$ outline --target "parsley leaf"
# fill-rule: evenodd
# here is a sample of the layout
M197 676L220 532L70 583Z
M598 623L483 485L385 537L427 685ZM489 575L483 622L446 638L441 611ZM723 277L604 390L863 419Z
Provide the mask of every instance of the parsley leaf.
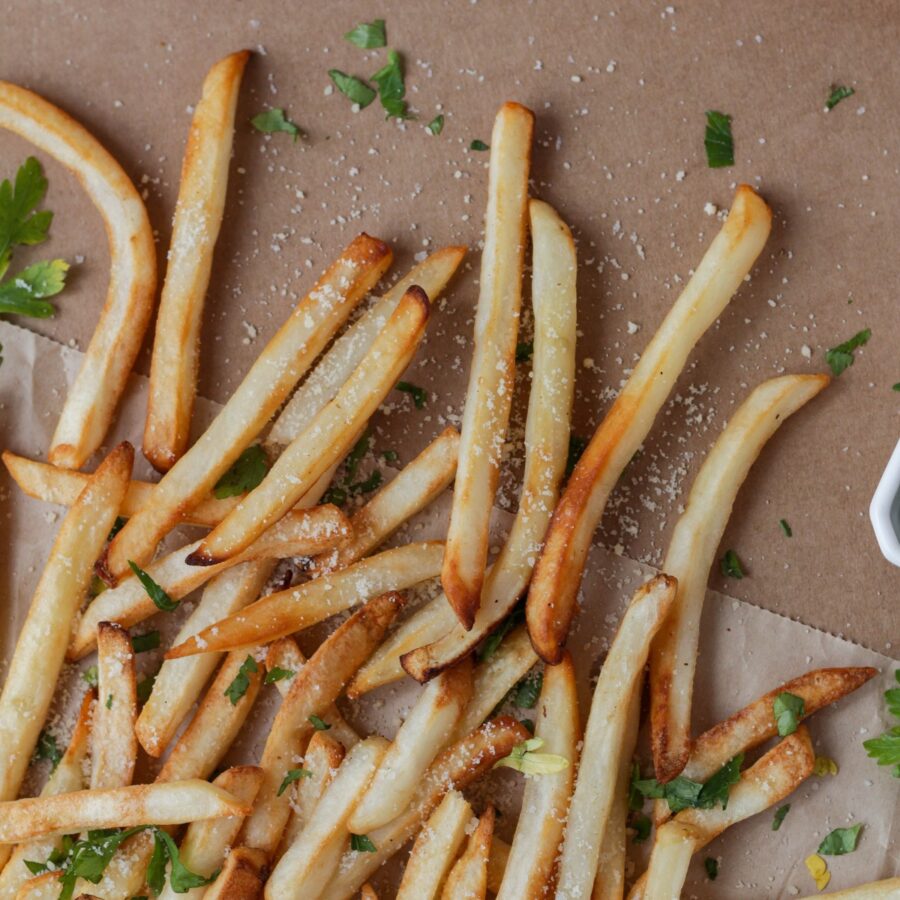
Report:
M745 576L739 559L736 553L733 549L728 549L722 558L720 563L722 573L727 577L732 577L739 580Z
M890 729L877 737L863 742L863 746L866 750L869 757L875 759L878 765L889 765L894 767L892 775L900 779L900 724ZM890 689L884 694L888 707L888 711L896 717L900 717L900 689ZM900 670L895 670L895 680L900 684Z
M368 106L376 98L376 91L363 81L355 76L351 76L337 69L331 69L328 73L333 82L340 92L362 109Z
M117 516L106 540L111 542L127 523L128 519L125 517Z
M680 775L666 784L661 784L655 779L644 779L634 778L640 772L636 769L632 781L632 789L645 797L653 799L666 799L672 815L686 808L711 809L718 803L724 810L727 806L730 787L740 781L740 768L743 762L743 754L738 754L711 776L705 784L698 783Z
M97 687L98 683L98 669L97 665L93 665L82 673L82 678L90 687Z
M481 140L476 139L471 141L468 149L475 151L486 151L490 149L490 146Z
M267 671L264 681L265 684L271 684L286 679L293 678L296 673L295 671L287 669L278 666L274 666Z
M269 108L250 119L252 125L257 131L268 134L283 132L291 135L295 143L301 135L301 129L286 116L284 109L280 108Z
M411 395L416 409L421 409L425 407L427 403L427 391L424 389L409 382L403 381L399 381L396 386L397 390Z
M109 694L107 698L105 703L106 709L111 709L113 705L114 699L114 694Z
M149 651L154 650L160 647L161 637L159 630L155 630L139 635L133 636L131 640L133 650L136 654Z
M277 792L277 796L281 796L291 784L303 778L312 778L314 774L310 771L302 768L298 768L288 770Z
M239 701L246 693L250 685L250 674L255 674L258 670L258 665L252 655L248 655L240 667L236 676L228 686L224 692L231 702L232 706L236 706Z
M782 518L779 521L779 525L785 536L789 538L793 536L792 528L786 520Z
M344 35L345 40L362 49L374 49L386 46L386 28L384 19L377 19L369 23L361 23Z
M434 136L440 135L443 129L444 123L444 115L438 115L425 127Z
M356 852L376 852L377 848L368 836L364 834L363 835L351 833L351 849Z
M569 439L569 444L565 476L568 479L571 475L580 458L587 447L589 442L588 440L579 436L572 434Z
M156 677L154 674L139 681L136 686L136 692L138 701L143 704L147 702L152 692Z
M260 445L256 444L245 449L226 472L219 479L214 488L214 496L218 499L224 499L251 491L261 483L267 474L269 467L268 458Z
M734 165L734 149L731 128L731 116L714 110L709 110L705 112L707 121L704 140L708 164L710 168L728 167Z
M129 559L128 564L131 569L143 586L147 594L159 610L167 612L174 611L178 606L178 602L172 599L167 593L147 572L142 569L133 561Z
M867 328L860 331L848 340L841 344L826 351L825 360L835 377L839 376L850 366L854 364L854 351L868 342L871 336L871 330Z
M900 392L900 382L899 382L897 383L896 383L892 386L892 390L896 392ZM2 346L0 346L0 349L2 349Z
M862 826L861 822L849 827L835 829L826 836L819 846L817 852L822 855L842 855L855 851Z
M377 72L371 76L371 80L377 84L382 107L386 110L388 118L394 117L403 119L411 118L407 111L407 105L405 99L405 88L403 67L401 58L398 52L392 49L388 53L388 62Z
M513 690L512 701L515 706L521 709L533 709L536 705L541 691L543 680L543 673L537 672L527 676L518 683Z
M33 264L0 285L0 313L5 313L28 316L36 318L47 318L54 315L56 307L45 299L54 296L62 291L65 285L65 277L70 265L63 260L57 259Z
M323 504L332 504L339 507L343 507L347 500L347 492L341 487L337 485L331 485L321 499Z
M509 755L495 762L493 768L508 767L529 775L541 775L554 774L565 770L569 765L569 761L560 755L535 752L543 746L544 740L538 737L533 737L518 744L514 747Z
M841 85L832 85L829 95L826 101L826 110L830 111L841 101L855 94L855 89Z
M534 346L533 341L527 342L519 342L516 347L515 356L515 361L517 364L529 361L532 358Z
M40 732L35 750L35 758L38 760L50 760L52 770L55 770L63 756L63 752L59 747L56 737L45 729Z
M707 876L710 881L714 881L717 877L718 873L718 861L712 857L706 857L704 860L704 866Z
M774 832L779 830L786 816L790 810L792 804L785 804L777 809L775 813L771 828Z
M354 445L348 454L345 460L345 464L348 480L353 479L355 477L359 464L369 450L371 441L370 435L366 431L358 440Z
M175 893L184 893L195 888L206 886L214 881L218 874L217 871L207 878L191 871L181 862L178 848L169 834L161 828L153 828L155 842L162 842L165 846L169 861L170 868L169 875L169 883Z
M501 625L484 639L476 654L480 663L489 659L496 651L507 634L515 627L524 621L524 608L519 604Z
M633 843L642 843L648 839L651 831L652 824L650 818L642 813L639 813L633 816L630 823L635 832Z
M783 737L789 736L796 731L805 711L805 701L799 696L786 692L782 692L775 699L773 703L773 712L779 735Z
M316 731L326 731L331 729L332 725L316 715L309 715L308 720L313 726Z

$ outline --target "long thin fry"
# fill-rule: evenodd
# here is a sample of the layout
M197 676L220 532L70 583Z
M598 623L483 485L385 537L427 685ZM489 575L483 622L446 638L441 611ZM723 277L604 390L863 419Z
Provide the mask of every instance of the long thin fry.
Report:
M441 751L451 742L456 727L472 693L472 663L467 659L432 681L422 692L401 726L385 755L368 789L351 816L350 827L354 833L365 834L385 824L402 813L414 795L420 778Z
M564 757L570 764L560 772L532 777L526 781L520 814L502 884L497 895L498 900L538 900L551 892L554 878L553 871L558 854L574 780L580 731L575 673L570 655L566 654L560 664L546 669L535 719L535 736L545 741L540 751Z
M225 860L225 864L216 879L203 896L207 900L254 900L262 896L266 873L266 856L261 851L246 847L239 847L232 849Z
M442 900L456 900L461 897L470 900L485 900L487 889L487 868L495 818L495 809L489 805L480 818L476 829L469 839L466 849L450 871L442 893Z
M387 591L403 590L439 574L444 545L440 542L425 542L404 545L365 559L344 570L326 575L294 588L268 595L245 609L205 629L169 651L166 658L176 658L265 642L302 630Z
M63 662L73 620L90 584L93 566L113 525L130 476L134 453L130 444L122 443L107 456L64 519L37 587L8 668L0 705L0 800L12 800L17 794L48 711ZM41 679L34 678L36 672L41 672Z
M51 463L77 469L101 446L143 339L152 314L156 283L156 255L152 229L141 197L122 167L89 132L66 113L31 91L7 82L0 82L0 127L8 128L40 148L74 173L104 220L109 245L110 277L105 303L74 384L69 391L48 452Z
M372 779L388 747L388 742L381 737L371 737L356 744L343 761L334 779L325 791L316 807L315 814L275 867L266 885L265 894L271 900L316 900L335 873L348 840L349 819Z
M402 596L392 593L375 598L359 610L337 629L318 649L306 665L292 680L291 687L276 716L266 741L260 764L264 771L264 781L252 815L243 829L243 843L261 849L271 856L275 851L290 813L289 797L280 790L288 771L294 767L293 757L297 744L304 745L314 729L309 716L320 716L334 701L347 681L377 645L391 621L402 606Z
M149 561L159 540L173 527L184 511L206 496L231 464L259 433L358 302L377 281L390 263L392 251L383 243L364 234L354 240L319 280L267 345L235 392L205 432L166 474L153 491L150 502L131 518L109 546L103 567L106 577L113 581L128 573L128 560L143 566Z
M691 715L693 686L699 641L700 621L709 573L739 488L764 445L786 419L822 390L831 379L823 375L794 375L771 379L757 386L737 410L707 456L693 484L686 507L673 532L662 569L678 580L678 593L669 618L655 639L651 654L651 741L656 777L664 783L681 773L691 753Z
M628 606L598 678L585 731L580 765L569 811L559 866L557 898L583 898L589 896L596 878L601 845L613 802L622 753L631 756L633 747L624 747L629 725L628 712L633 693L642 675L651 641L671 607L676 591L675 580L666 575L658 575L639 588Z
M511 406L527 224L528 183L534 122L533 112L515 103L504 103L496 117L492 134L485 236L474 337L475 343L463 416L460 455L442 577L444 591L463 627L470 629L479 606L488 549L488 526L499 475L500 454L506 435Z
M546 662L557 663L576 610L576 597L591 539L613 486L651 429L654 420L686 362L692 348L730 300L750 270L769 234L772 212L750 186L740 185L726 222L658 330L576 466L553 516L534 574L527 604L527 622L536 650Z
M313 562L314 571L331 571L348 566L372 552L406 521L427 506L451 484L455 474L458 455L459 433L450 425L395 477L352 516L350 522L353 535L352 539L334 551L319 556Z
M95 710L92 737L92 764L90 786L92 790L122 787L131 784L137 759L138 744L134 731L137 709L135 657L128 632L114 623L100 622L98 636L98 703Z
M423 289L432 304L442 292L462 261L467 249L456 245L439 249L416 266L393 286L381 299L376 302L340 336L317 363L314 369L298 388L276 420L265 440L266 447L276 455L302 432L311 418L318 414L325 405L333 399L363 358L396 309L402 297L411 285L416 285Z
M410 362L424 334L429 312L428 297L415 284L407 290L387 324L356 369L335 397L285 450L263 480L226 519L207 536L200 547L189 554L188 561L195 565L212 565L239 553L290 509L328 468L341 459L352 447L356 434L360 431Z
M534 360L525 434L526 450L523 483L518 510L505 546L484 580L479 610L469 631L458 623L435 643L420 647L403 658L403 667L413 677L422 682L474 649L511 611L527 588L536 558L536 552L546 531L558 494L559 484L567 464L569 424L574 387L576 328L576 259L574 243L569 229L548 204L533 199L529 204L533 245Z
M494 893L498 893L505 875L505 870L511 848L507 843L495 835L492 840L487 867L487 888Z
M436 900L466 836L466 830L472 818L471 806L458 791L451 790L446 794L417 837L405 867L396 900Z
M251 53L245 50L230 54L212 66L204 80L201 97L195 108L185 148L166 271L156 323L148 393L148 407L143 442L143 454L160 471L168 470L186 449L194 403L199 365L199 340L203 306L212 267L213 253L223 216L233 138L235 113L242 74Z
M232 815L247 815L248 807L226 792L204 781L193 779L162 784L139 785L100 791L86 790L46 797L0 802L0 843L17 843L41 835L65 834L86 830L137 826L150 822L158 825L177 824Z
M215 566L203 567L190 566L184 556L198 547L199 541L181 548L150 564L145 571L173 600L179 600L220 573L238 564L253 560L287 558L333 547L345 541L350 533L349 521L337 507L327 505L305 510L294 510L266 531L240 554L227 559ZM133 575L121 581L117 587L106 590L86 608L74 632L69 650L69 659L80 659L94 648L99 621L111 621L130 627L155 614L159 609L139 578Z

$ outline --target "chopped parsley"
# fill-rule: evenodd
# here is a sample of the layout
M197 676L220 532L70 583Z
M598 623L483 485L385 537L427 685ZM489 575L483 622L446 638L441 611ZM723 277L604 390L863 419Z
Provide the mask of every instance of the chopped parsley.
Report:
M303 778L312 778L314 774L310 771L302 768L298 768L288 770L277 791L277 796L281 796L291 784Z
M49 760L51 764L51 769L55 770L63 756L63 752L59 746L56 737L45 729L40 732L34 754L37 760Z
M264 681L265 684L272 684L281 680L293 678L296 673L295 671L283 668L278 666L274 666L267 671Z
M826 101L826 111L831 111L838 103L856 93L853 88L841 85L832 85L829 95Z
M349 75L337 69L331 69L328 73L336 88L361 109L367 107L375 98L377 94L373 88L357 77Z
M174 611L178 606L178 602L172 599L167 593L147 572L142 569L133 561L129 559L128 564L132 571L141 583L150 598L158 609L162 611L169 612Z
M477 139L471 141L468 149L475 151L486 151L490 149L489 145L482 141Z
M361 462L371 447L371 438L367 431L355 444L348 454L344 462L344 475L340 484L331 485L321 500L325 503L331 503L340 507L344 505L350 496L371 492L380 487L383 481L382 473L376 468L366 479L359 481L354 480ZM396 460L396 454L392 451L386 451L385 456L387 460L387 453L392 453Z
M107 538L107 541L112 541L121 530L127 523L128 519L121 516L117 516Z
M91 687L97 687L98 683L98 668L96 664L83 671L81 678Z
M782 692L775 699L773 703L773 712L778 732L781 737L785 737L795 733L805 712L805 702L803 698L788 692Z
M155 630L139 635L133 636L131 640L132 648L136 654L151 651L160 647L161 641L161 636L159 630Z
M512 694L512 702L517 708L524 709L533 709L536 705L541 691L543 680L543 673L539 672L535 672L528 675L519 682L514 688Z
M383 459L387 462L394 462L398 461L399 457L398 453L393 450L387 450L382 453Z
M736 551L729 549L725 553L720 562L723 575L740 580L744 577L744 572Z
M248 654L246 658L239 668L238 673L223 693L229 698L233 706L236 706L239 701L246 693L250 685L250 675L258 672L258 665L253 656Z
M510 615L500 624L498 628L486 637L476 653L479 662L483 662L493 656L507 634L515 627L524 621L524 609L521 604L516 606Z
M776 810L771 827L773 831L778 831L791 808L791 804L785 804Z
M727 806L730 788L740 780L740 771L744 755L739 753L709 778L705 784L693 781L683 776L679 776L665 784L661 784L655 779L640 779L633 776L631 789L647 798L667 800L672 815L686 808L710 809L720 803L724 810ZM639 770L634 773L639 775Z
M631 818L630 825L635 832L633 839L633 843L643 843L649 838L652 824L650 818L642 813L636 813Z
M107 698L105 705L108 710L112 708L114 700L114 695L110 694Z
M706 857L704 860L704 866L707 876L710 881L715 881L718 874L718 860L712 857Z
M416 409L422 409L426 407L428 395L426 390L409 382L403 381L399 381L396 386L397 390L411 395Z
M438 115L427 124L426 128L434 136L440 135L444 126L444 115Z
M779 525L781 529L785 536L789 538L793 536L792 528L786 520L782 518L779 521Z
M897 382L899 383L895 383L892 387L892 390L896 392L900 392L900 382ZM3 348L1 347L0 347L1 350Z
M533 353L534 345L532 340L528 342L519 342L516 347L515 356L515 361L517 364L527 362L531 360Z
M269 462L264 450L260 445L256 444L245 449L226 472L222 476L215 485L213 492L216 499L224 499L234 496L238 496L254 489L264 480L269 468Z
M713 168L734 166L734 149L731 128L731 116L714 110L707 110L706 115L706 123L704 142L707 157L708 167Z
M844 855L852 852L856 849L862 825L860 822L849 827L835 829L828 834L819 845L817 853L828 856Z
M501 759L494 763L494 768L503 767L508 767L529 775L544 775L553 774L563 771L569 766L569 762L566 758L559 755L536 752L544 745L544 739L537 737L533 737L516 745L508 756Z
M309 715L308 720L313 726L316 731L325 731L330 730L332 726L320 717L316 715Z
M387 118L397 118L406 119L411 117L407 110L407 104L405 100L405 86L402 59L396 50L390 49L388 53L388 62L379 70L371 76L371 80L378 86L379 97L382 107L386 110Z
M900 725L896 725L879 736L863 742L863 746L866 750L869 757L876 760L878 765L893 766L892 775L900 779ZM884 693L889 713L894 716L900 718L900 689L894 687ZM895 670L895 680L900 684L900 670Z
M386 46L386 28L384 19L377 19L369 23L361 23L344 35L344 39L361 49L376 49Z
M814 762L813 774L818 777L824 777L829 775L834 776L839 773L839 768L837 762L832 758L824 756L816 756Z
M301 129L286 116L284 109L280 108L269 108L250 119L252 125L257 131L268 134L283 132L291 135L295 143L301 135Z
M359 834L351 833L351 849L356 852L368 852L373 853L377 851L377 848L368 836L364 834Z
M843 343L827 350L825 354L825 360L835 377L839 376L854 363L854 351L868 342L871 336L871 330L867 328L860 331Z

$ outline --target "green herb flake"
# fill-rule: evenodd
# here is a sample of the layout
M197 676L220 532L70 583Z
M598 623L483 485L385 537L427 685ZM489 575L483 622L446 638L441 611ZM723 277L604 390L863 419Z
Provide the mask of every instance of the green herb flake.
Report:
M432 135L437 136L441 134L444 126L444 115L438 115L427 124L426 128Z
M871 336L871 329L866 328L860 331L848 340L833 348L828 349L825 354L825 360L835 377L839 376L854 363L854 351L868 343Z
M357 834L351 833L351 849L356 852L367 852L373 853L378 850L375 845L367 835L363 834Z
M826 111L830 111L839 103L843 100L855 94L855 89L841 85L832 85L829 95L826 101Z
M539 672L535 672L522 679L515 687L512 694L512 702L517 708L524 709L533 709L536 705L539 698L543 682L543 673Z
M786 804L781 806L776 810L771 827L773 831L778 831L791 808L791 804Z
M234 707L246 693L250 685L250 675L258 672L258 665L252 655L248 655L240 667L236 676L224 691L224 693L230 700Z
M81 678L91 687L97 687L98 683L98 668L96 664L83 671Z
M178 606L178 602L172 599L167 593L147 572L142 569L133 561L129 559L128 564L132 571L141 583L150 598L158 609L162 611L169 612L174 611Z
M704 142L707 157L708 167L713 168L734 166L734 150L731 126L731 116L714 110L708 110L706 114L706 123Z
M114 700L114 695L110 694L107 698L105 705L108 710L112 708Z
M282 680L293 678L296 673L295 671L283 668L278 666L274 666L267 671L264 681L265 684L272 684Z
M481 152L490 150L490 146L481 140L476 139L471 141L468 149Z
M895 383L892 387L893 392L900 392L900 382L897 382L899 383ZM1 347L0 347L1 350L3 348Z
M775 699L773 703L773 713L777 727L778 733L782 738L795 733L805 712L805 701L799 696L786 692L782 692Z
M252 125L257 131L268 134L283 132L291 135L295 143L301 135L301 129L286 116L284 109L280 108L269 108L250 119Z
M831 856L844 855L852 852L856 849L862 827L861 822L848 827L835 829L828 834L820 844L817 851L820 855Z
M397 452L393 450L387 450L382 453L382 456L385 462L398 462L399 456Z
M729 549L725 553L720 562L723 575L740 580L744 577L744 572L736 551Z
M346 40L360 49L376 49L386 46L386 31L385 20L377 19L369 23L361 23L343 36Z
M536 752L543 746L544 740L539 737L532 737L516 745L510 754L494 763L493 768L508 767L527 775L548 775L555 774L564 770L569 766L569 760L560 755Z
M328 73L337 89L361 109L366 107L374 100L377 95L376 91L363 81L355 76L351 76L337 69L331 69Z
M422 409L426 407L428 395L426 390L409 382L403 381L399 381L396 386L397 390L411 395L416 409Z
M127 523L128 519L125 517L117 516L107 538L107 541L112 541L121 530Z
M534 345L532 340L528 342L521 342L517 344L515 354L515 361L517 364L527 362L531 360L533 353Z
M172 889L175 893L183 894L195 888L203 887L213 882L218 875L218 871L207 877L203 876L190 870L181 862L178 848L171 836L161 828L152 828L155 842L162 842L165 846L166 853L169 861L169 882Z
M344 506L348 498L347 492L341 487L337 485L331 485L321 499L323 504L331 504L340 507Z
M154 650L159 648L161 643L161 636L159 630L156 630L133 636L131 640L133 650L137 654Z
M213 490L214 495L218 500L241 495L254 489L263 481L269 469L268 459L261 445L255 444L245 449L226 472L222 476L216 484Z
M740 769L743 762L743 754L738 754L711 776L705 784L693 781L683 776L679 776L665 784L661 784L655 779L638 779L633 777L632 789L645 797L653 799L666 799L672 815L686 808L710 809L719 804L724 810L727 806L730 788L740 780ZM640 774L636 768L635 774Z
M792 528L786 520L782 518L779 521L779 525L781 529L785 536L789 538L793 536Z
M642 813L638 813L632 816L630 824L635 833L633 839L633 843L643 843L649 838L652 824L650 818Z
M281 796L291 784L303 778L312 778L314 774L310 771L302 768L298 768L288 770L277 791L277 796Z
M894 777L900 778L900 725L897 725L877 737L864 741L863 745L869 757L876 760L878 765L887 766L893 766L892 773ZM890 714L896 717L900 717L900 689L890 689L884 694ZM900 684L900 670L895 670L895 680Z
M331 729L332 725L316 715L309 715L308 720L313 726L316 731L326 731Z
M140 703L146 703L152 692L156 677L155 675L151 675L138 682L136 688L137 698Z
M718 875L718 860L712 857L706 857L704 860L704 866L707 877L710 881L715 881Z
M500 624L498 628L486 637L477 651L476 655L479 662L483 662L493 656L507 634L515 627L524 621L524 609L521 604L516 606L510 615Z
M63 756L63 752L59 746L56 737L45 729L40 732L36 746L34 755L37 760L49 760L51 764L51 769L55 770Z
M405 91L404 74L402 60L398 52L392 49L388 51L388 62L377 72L371 76L371 80L378 86L379 96L382 107L386 110L388 118L399 118L404 119L411 118L407 110L407 105L404 99Z

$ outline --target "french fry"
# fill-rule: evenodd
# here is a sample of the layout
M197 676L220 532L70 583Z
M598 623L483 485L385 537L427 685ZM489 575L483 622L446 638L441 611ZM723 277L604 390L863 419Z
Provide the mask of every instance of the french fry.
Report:
M266 855L261 851L246 847L236 847L229 852L222 869L216 879L203 895L204 900L255 900L263 895L266 869ZM175 895L180 897L185 895Z
M355 437L378 407L411 360L424 334L429 312L429 301L424 292L415 285L407 290L390 319L351 376L335 396L284 451L263 480L225 520L217 526L187 558L193 565L213 565L239 553L290 509L328 468L340 460L352 448Z
M313 562L314 571L325 572L343 568L366 556L378 547L405 522L427 506L451 484L455 475L459 442L459 433L450 425L389 483L379 491L350 518L353 538L336 550L317 557Z
M194 404L199 363L199 341L203 306L210 278L214 250L223 216L233 138L235 112L242 75L250 54L247 50L230 54L212 66L204 80L201 98L195 107L185 149L166 271L156 322L148 392L148 407L143 442L143 454L159 471L167 471L186 450Z
M454 862L466 836L466 830L472 818L471 806L458 791L452 790L446 793L442 801L419 833L404 869L396 900L435 900Z
M40 148L74 173L104 220L109 245L110 277L105 303L74 384L69 391L50 446L50 462L71 469L79 468L102 443L138 353L153 311L156 282L156 255L152 228L140 195L125 172L107 150L74 119L33 92L8 82L0 82L0 126L11 130Z
M188 826L179 848L180 862L191 871L208 878L222 867L229 849L233 847L243 821L241 815L195 822ZM239 766L228 769L216 778L213 783L247 805L252 805L262 780L262 773L259 768L251 766ZM158 900L197 900L209 894L206 888L195 888L183 893L176 893L168 880Z
M126 490L133 460L133 447L125 442L116 447L104 460L64 519L37 587L8 668L0 703L0 800L10 800L17 795L48 711L63 662L73 620L90 584L94 561L101 552Z
M309 509L294 510L276 523L240 554L232 557L215 566L199 567L188 565L184 556L200 545L196 542L178 549L147 566L146 573L174 600L179 600L220 573L236 565L253 560L279 559L316 552L339 544L350 535L349 521L337 507L326 505ZM81 659L95 647L98 626L101 621L112 621L129 628L158 612L158 608L139 579L133 575L121 581L117 587L106 590L85 609L76 627L69 649L69 659Z
M92 718L96 694L92 689L85 694L66 750L54 771L50 775L41 793L43 797L81 790L85 786L84 766L90 743ZM19 888L32 879L32 874L24 861L45 862L51 853L60 846L60 840L51 837L34 839L15 848L0 875L0 898L14 898Z
M354 746L342 763L336 775L319 800L313 817L306 825L297 839L287 850L273 870L266 885L265 894L268 900L316 900L334 875L353 830L348 821L371 781L388 747L388 741L376 736L365 739Z
M523 483L518 510L506 544L485 579L479 608L469 631L459 623L435 642L404 655L403 666L411 676L422 682L470 652L508 616L527 588L539 546L546 531L558 494L559 484L566 467L569 439L569 423L575 379L576 309L576 257L571 232L548 204L533 199L529 204L533 245L534 360L525 434L526 450Z
M488 890L496 894L500 889L509 855L511 846L495 835L492 840L487 867L487 884Z
M193 718L175 745L157 778L159 782L178 781L190 778L206 778L214 771L241 729L257 697L264 675L263 665L257 662L255 671L248 671L245 664L248 657L254 657L254 650L234 651L227 655ZM238 698L236 703L225 693L242 671L247 681L247 688Z
M374 889L368 882L360 888L360 900L379 900L377 892Z
M560 772L527 778L522 801L522 813L519 818L501 886L497 896L499 900L531 900L549 895L554 879L554 868L563 834L566 815L574 781L580 728L574 666L569 655L565 654L560 664L546 669L535 719L535 735L545 741L541 751L561 756L569 761L569 766Z
M100 791L86 790L52 796L0 802L0 844L23 842L40 835L63 834L95 829L131 827L151 822L158 825L177 824L232 815L247 815L249 807L221 789L201 780L190 779L182 781L147 785L138 785Z
M129 559L143 567L151 558L158 541L175 525L184 511L202 500L243 450L252 442L366 292L377 282L391 261L391 250L382 242L363 234L356 238L324 274L268 344L234 393L205 432L165 475L153 491L150 502L133 516L110 544L101 570L110 583L129 573Z
M494 826L495 814L493 806L488 806L480 818L476 829L469 839L466 849L450 871L441 896L443 900L457 900L457 898L471 898L471 900L485 900L487 889L487 867Z
M423 289L432 304L442 292L462 261L466 251L466 247L450 246L438 250L416 266L375 303L340 336L317 363L314 369L297 389L274 423L264 442L265 446L276 456L303 431L309 421L336 396L340 388L349 378L385 326L409 287L416 285Z
M896 900L900 895L900 876L884 880L865 884L839 891L807 896L804 900L810 900L814 897L835 900Z
M402 657L409 652L437 640L452 629L457 619L442 593L434 599L423 604L395 630L357 674L347 689L346 694L351 699L356 699L365 693L403 678L406 674L401 663Z
M675 526L662 569L678 580L678 592L670 616L656 638L651 652L650 697L651 745L657 779L665 783L681 773L691 753L691 716L693 685L699 641L700 621L710 570L739 489L762 448L782 423L826 386L830 379L823 375L793 375L770 379L755 388L734 414L708 454L692 486L686 509Z
M404 545L362 560L350 567L303 584L262 598L241 611L204 629L168 652L169 659L263 643L302 630L385 592L403 590L439 574L444 545L440 542L424 542Z
M492 135L484 245L475 326L473 355L463 416L459 461L442 575L443 591L464 628L471 628L479 605L488 549L488 527L499 475L500 456L508 425L515 371L515 354L522 289L522 273L527 232L528 183L534 122L534 113L517 103L505 103L496 116Z
M576 609L576 597L593 532L602 514L608 496L622 472L648 434L654 420L686 362L692 348L737 291L763 247L770 230L771 211L751 187L739 186L729 216L679 297L651 341L616 400L581 457L554 512L533 577L527 604L527 623L536 650L546 663L557 663Z
M494 653L475 668L473 683L472 696L456 728L457 738L469 733L486 720L515 684L525 676L538 661L524 626L520 626L509 633Z
M651 641L674 602L676 584L674 579L666 575L657 575L639 588L629 604L599 675L584 735L580 765L569 810L559 864L557 897L587 897L591 892L595 881L603 836L610 816L622 755L632 756L633 747L624 746L629 729L629 706L642 676Z
M347 681L377 645L404 602L399 594L389 593L372 600L355 613L328 638L292 680L290 689L274 720L263 751L260 765L264 771L264 779L252 816L247 820L242 833L243 844L264 850L270 857L275 851L290 813L290 797L279 790L287 773L292 768L296 744L305 744L314 729L309 716L322 714L334 701Z
M350 817L349 829L356 834L365 834L387 823L402 813L413 797L420 779L439 753L451 742L457 725L472 694L472 660L465 659L430 682L420 694L384 756L367 791Z
M122 787L131 784L137 759L138 744L134 731L137 709L135 657L128 631L115 624L101 621L98 632L98 702L95 709L92 738L90 789L95 790Z
M409 841L436 808L447 791L463 789L492 767L497 760L509 754L515 745L529 737L525 728L512 717L500 717L483 724L475 731L444 751L432 765L420 783L414 799L401 816L368 835L377 850L373 853L349 853L344 855L337 873L322 896L324 900L347 900L395 853Z
M699 809L693 808L684 809L657 830L648 870L629 895L629 900L668 900L679 897L692 855L710 842L728 827L761 812L786 797L813 772L815 757L808 731L801 725L797 731L784 739L741 774L740 780L730 791L726 808Z

